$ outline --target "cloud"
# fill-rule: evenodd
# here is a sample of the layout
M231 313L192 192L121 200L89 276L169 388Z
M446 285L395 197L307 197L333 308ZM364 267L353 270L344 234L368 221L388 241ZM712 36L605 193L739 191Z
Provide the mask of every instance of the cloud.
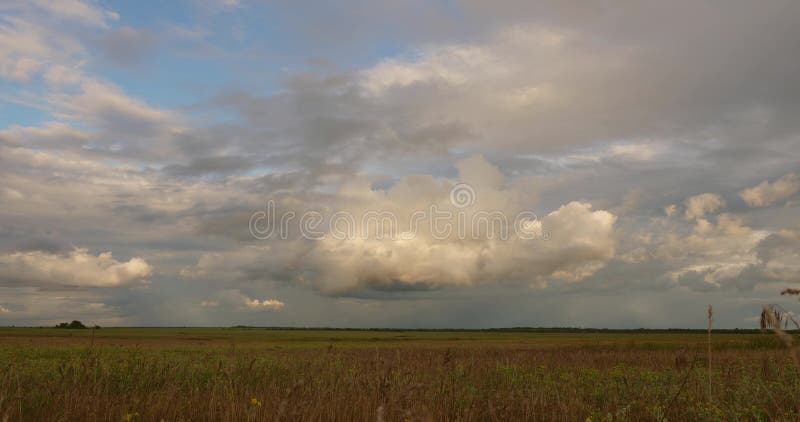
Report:
M249 298L245 300L245 305L248 309L257 310L278 310L282 309L285 305L283 302L275 299L265 299L261 300Z
M44 123L40 126L19 126L13 125L5 129L0 130L0 143L5 143L17 146L59 149L74 149L78 148L91 138L91 134L83 130L77 129L62 122L54 121Z
M55 30L43 24L13 16L0 17L0 77L17 81L28 81L39 71L44 68L46 63L65 61L73 57L83 54L85 50L82 45L70 36L62 36Z
M116 86L110 83L92 79L82 79L80 86L81 90L79 95L71 95L59 94L52 97L52 102L58 106L59 114L62 118L90 123L98 127L108 129L123 129L127 131L143 131L147 133L173 119L169 112L150 107L141 101L127 96Z
M139 30L125 26L113 30L106 33L101 42L102 51L106 58L110 60L113 64L124 67L134 66L140 64L152 50L155 45L155 37L145 30Z
M474 205L460 210L450 202L453 183L415 174L404 178L387 190L375 190L362 181L354 181L341 187L337 198L328 198L339 205L331 210L354 216L353 236L337 236L332 229L324 238L313 240L302 239L267 241L265 245L245 247L235 251L205 254L195 266L182 270L183 276L191 279L226 280L231 283L264 280L309 284L328 295L347 295L362 289L385 290L413 290L512 282L542 286L549 280L578 281L591 275L613 257L615 252L614 225L617 217L606 211L594 211L589 203L571 202L546 215L541 221L530 220L532 234L539 239L528 240L512 226L525 207L519 202L524 196L507 187L503 174L479 155L457 163L460 181L474 193ZM431 220L418 221L414 228L409 222L415 212L429 211L433 205L449 215L446 225L434 225ZM393 221L387 230L398 235L378 237L375 226L362 217L371 212L392 216ZM300 208L295 210L299 216L305 206L293 200ZM467 224L460 226L457 219L462 217ZM501 238L503 226L509 238Z
M756 267L762 277L771 280L776 280L788 282L800 282L800 231L786 229L769 235L760 242L756 249L758 256L759 263Z
M773 182L765 181L754 187L743 190L738 195L751 207L765 207L792 196L800 190L800 175L794 173L790 173L783 176Z
M80 82L84 77L80 69L64 66L66 65L54 65L46 72L44 76L47 83L54 86L62 86L76 84Z
M157 161L173 151L179 136L186 131L180 115L170 110L153 107L142 100L129 96L118 86L112 83L91 77L82 77L77 85L69 89L55 90L47 96L48 107L56 118L75 126L91 128L92 136L90 141L85 142L84 149L94 154L112 156L119 160L148 160Z
M108 22L116 20L118 16L89 2L73 0L57 0L52 2L39 1L6 6L11 12L0 18L0 77L21 83L13 86L0 99L24 105L47 114L50 120L80 128L92 137L82 144L90 153L123 156L157 155L153 140L157 139L162 147L166 146L170 138L183 130L178 114L148 105L146 101L129 96L122 88L106 79L92 74L92 62L105 51L110 61L126 66L133 65L145 56L154 42L148 30L123 27L108 31ZM88 41L94 38L103 40L97 44Z
M697 219L702 217L711 212L714 212L726 206L724 199L719 195L711 193L706 193L694 196L687 199L684 203L686 208L685 213L685 218L688 220Z
M766 92L781 92L778 79L795 78L795 74L782 74L758 81L764 86L755 93L742 92L750 79L743 71L752 51L734 48L736 55L708 55L715 47L701 48L693 43L674 43L672 29L659 27L659 35L620 37L615 19L595 21L590 31L554 11L530 12L524 6L520 21L499 26L489 33L475 33L467 40L441 40L410 46L400 53L354 72L339 72L316 68L288 75L278 94L264 96L253 90L222 91L213 102L241 119L217 127L214 137L205 132L191 137L192 153L201 156L242 156L278 172L297 171L309 185L360 170L388 173L392 178L420 170L433 172L455 159L478 152L490 155L494 161L515 164L502 169L508 173L544 171L534 161L548 165L553 173L575 167L629 170L649 162L654 169L677 168L670 176L698 177L702 171L715 172L752 161L752 156L732 156L754 136L780 143L778 134L796 129L782 99L770 97ZM749 15L770 30L751 34L767 45L780 44L775 50L792 51L768 23L773 10L742 11L728 11L736 22ZM732 48L725 35L755 43L727 24L707 42ZM687 23L677 11L669 15L697 36L706 39L708 28L700 24L705 14ZM666 11L644 6L625 13L652 20ZM777 54L767 62L794 61L789 54ZM691 16L701 13L686 3L678 9ZM706 63L701 72L685 63ZM781 27L788 31L794 26L781 18ZM227 138L224 149L212 137ZM553 19L527 19L542 14ZM732 163L710 162L726 158ZM498 11L481 12L492 17ZM258 146L269 145L268 153Z
M757 286L768 286L777 284L781 289L800 282L800 267L797 263L800 256L800 232L792 230L781 230L772 234L759 233L755 236L728 239L730 243L726 250L719 250L720 254L715 264L701 265L673 274L681 284L699 291L715 290L727 287L751 292ZM736 259L725 259L720 255L724 253L731 253ZM741 246L734 246L735 241L744 242Z
M688 2L598 6L589 15L558 4L525 2L437 4L414 2L341 8L201 0L198 12L177 23L166 16L155 26L136 26L94 1L0 2L0 106L7 125L0 129L0 296L17 321L45 321L74 313L119 324L180 322L222 324L234 317L257 322L274 300L292 305L270 316L287 323L467 325L633 321L646 325L690 321L670 313L665 304L706 302L704 291L721 300L742 296L735 289L752 290L753 301L765 300L772 286L797 282L796 207L767 207L796 199L799 107L796 5L737 4L721 9ZM481 211L498 211L510 219L528 209L539 215L521 225L538 239L493 239L488 226L479 227L475 236L432 236L429 223L420 224L417 236L392 240L369 237L305 239L294 230L286 240L255 241L248 231L249 217L274 198L280 212L392 212L404 225L414 211L436 207L471 218ZM269 43L244 15L293 23L273 27L283 44ZM148 62L148 72L121 77L106 65L134 67L164 47L171 60ZM464 183L474 194L474 204L460 209L450 202L451 189ZM551 307L564 301L577 304L583 319ZM723 199L736 192L751 208L745 213ZM73 251L72 242L126 259ZM201 70L202 87L180 70L189 68ZM232 42L231 21L247 42ZM636 317L615 319L614 312Z
M412 49L403 56L386 59L361 72L358 84L366 97L407 110L418 110L410 116L437 114L449 120L469 123L484 136L459 142L473 147L470 141L491 142L494 149L534 152L591 144L597 140L688 139L723 137L729 142L746 142L742 134L780 132L793 125L783 106L764 107L759 104L781 102L771 89L780 90L780 81L795 80L797 76L782 72L759 81L760 90L743 89L739 84L749 80L741 68L731 70L730 65L758 57L797 63L787 56L790 46L781 42L780 30L768 26L776 10L750 11L748 7L728 11L732 20L709 33L704 21L711 12L684 4L669 15L676 20L643 38L634 22L655 20L666 11L657 6L645 6L628 11L622 37L617 19L600 19L575 27L576 16L560 16L562 9L529 11L525 6L521 15L485 38L469 42L439 42ZM764 32L741 35L732 22L746 20L764 26ZM675 41L674 27L683 27L679 39L705 38L705 46ZM618 151L630 157L652 157L652 151ZM779 42L776 52L759 51L755 45ZM792 24L783 18L772 20L788 31ZM703 72L692 71L697 62L705 63ZM682 12L698 18L689 22L680 17ZM526 17L537 16L536 24L524 23ZM712 55L713 45L722 48ZM489 16L498 12L483 10Z
M52 290L36 289L29 287L10 287L0 286L0 292L10 312L3 315L9 322L19 325L51 326L61 322L77 319L82 321L88 325L115 326L124 325L130 321L123 315L124 311L119 305L119 301L110 297L107 289L64 289Z
M285 307L285 303L280 300L272 298L266 298L262 300L251 298L244 294L239 289L225 289L217 292L214 300L205 300L200 303L200 307L214 309L223 307L231 309L235 311L280 311Z
M725 289L751 290L754 286L770 281L764 270L771 245L785 244L786 239L778 241L775 233L750 227L742 217L732 213L708 214L720 204L718 194L703 194L686 199L687 210L692 209L691 218L678 218L677 211L671 207L666 217L655 217L640 225L628 225L619 230L623 245L619 254L620 259L628 264L634 274L637 270L633 267L640 266L653 280L651 287L662 289L680 287L696 291L713 291ZM795 276L785 271L783 281L790 281ZM616 286L627 284L618 280ZM783 256L784 251L777 254Z
M7 308L3 306L0 306L0 314L8 314L12 312Z
M69 253L62 255L39 251L21 252L0 255L0 268L2 272L0 279L0 284L7 286L24 285L42 287L111 287L146 283L152 272L152 267L144 260L140 258L133 258L126 262L122 262L115 260L110 252L102 253L96 256L89 254L87 249L75 249Z
M192 3L201 10L208 13L219 13L227 11L241 7L244 2L243 0L193 0Z
M95 26L103 28L107 27L110 22L118 20L119 16L117 13L97 7L86 1L78 0L32 0L32 3L37 7L48 13L61 19L66 19L90 26Z
M257 164L246 157L238 156L212 156L208 157L200 157L192 159L186 164L171 164L164 167L164 173L181 177L186 176L201 176L228 175L247 172Z
M650 144L644 143L646 144L618 144L611 147L609 152L612 158L633 161L651 161L663 151L663 146Z
M0 70L0 75L9 79L16 80L28 80L33 72L39 69L40 65L37 60L27 57L22 57L4 61Z

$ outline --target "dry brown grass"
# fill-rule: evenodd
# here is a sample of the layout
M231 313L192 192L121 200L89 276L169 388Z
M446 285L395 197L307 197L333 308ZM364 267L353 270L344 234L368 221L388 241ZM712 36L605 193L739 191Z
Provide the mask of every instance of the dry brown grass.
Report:
M604 420L797 420L799 377L779 343L769 336L743 336L743 342L715 342L711 385L714 401L706 401L709 374L702 364L704 348L692 334L684 341L672 336L669 343L637 343L635 334L604 342L589 334L594 342L538 348L503 345L478 340L441 347L422 342L411 347L372 347L361 344L347 348L325 345L294 349L267 348L258 343L166 346L114 344L97 341L92 350L85 346L49 345L46 338L20 348L20 344L0 346L0 417L15 421L48 420L214 420L238 421L245 420L383 420L387 421L448 420ZM680 355L690 364L676 367Z
M708 377L708 401L711 402L712 398L712 379L711 356L711 337L713 322L713 309L711 304L709 304L707 317L708 321L708 326L707 331L708 335L707 348L707 355Z

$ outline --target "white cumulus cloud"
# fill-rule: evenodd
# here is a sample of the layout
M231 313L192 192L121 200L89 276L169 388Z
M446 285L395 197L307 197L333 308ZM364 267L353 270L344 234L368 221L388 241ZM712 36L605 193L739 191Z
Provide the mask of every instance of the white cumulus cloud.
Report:
M65 286L90 287L109 287L145 283L152 272L152 268L143 258L132 258L126 262L121 262L113 258L111 252L104 252L96 256L89 253L87 249L77 248L66 254L57 254L41 251L16 252L0 256L0 285L30 285L42 287Z
M364 181L354 181L342 187L335 198L335 210L354 217L352 235L342 236L332 230L317 239L289 239L248 246L233 251L205 254L196 265L183 269L182 274L185 278L243 282L256 279L285 281L311 285L325 294L340 295L363 289L388 290L426 289L508 282L543 286L550 280L577 281L586 278L605 265L615 255L614 225L617 217L608 211L594 210L589 202L571 201L539 219L534 216L523 221L516 219L526 210L518 187L508 187L502 173L480 155L456 163L459 174L458 183L420 175L406 177L387 190L375 189ZM392 218L384 237L377 236L375 222L362 217L375 212ZM412 214L430 213L435 206L445 218L436 224L429 218L419 219L415 225L410 224ZM464 187L466 208L455 207L451 194L457 187ZM519 222L524 229L515 228L515 222ZM298 197L292 203L301 204Z
M705 193L688 198L685 202L685 216L687 220L702 218L705 214L714 212L726 206L724 199L720 195L711 193Z
M265 299L261 300L257 299L251 299L247 298L245 301L245 306L250 309L257 310L279 310L283 308L285 304L281 301L276 299Z
M743 190L738 194L750 207L763 207L771 205L781 200L788 198L796 193L800 190L800 175L794 173L790 173L783 176L773 182L765 181L754 187Z

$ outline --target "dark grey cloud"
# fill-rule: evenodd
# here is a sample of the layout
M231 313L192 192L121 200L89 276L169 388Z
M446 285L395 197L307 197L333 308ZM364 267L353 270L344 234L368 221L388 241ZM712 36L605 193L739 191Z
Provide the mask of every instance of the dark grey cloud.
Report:
M63 254L75 248L71 245L61 240L55 238L41 237L35 237L21 241L16 246L12 247L14 251L26 252L33 251L43 251L52 254Z
M200 157L192 159L188 164L172 164L164 167L163 171L168 175L180 177L191 176L211 176L219 174L226 175L238 174L248 171L257 164L252 162L246 157L240 156L210 156L208 157Z

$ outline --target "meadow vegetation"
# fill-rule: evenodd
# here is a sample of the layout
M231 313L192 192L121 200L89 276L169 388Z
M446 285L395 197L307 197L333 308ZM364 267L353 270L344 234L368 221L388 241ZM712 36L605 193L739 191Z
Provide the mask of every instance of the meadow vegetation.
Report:
M98 331L33 328L0 328L0 420L111 420L174 421L233 420L376 420L381 421L498 420L630 421L651 420L797 420L800 415L800 375L779 337L770 334L715 332L712 336L712 363L709 380L705 332L626 333L622 332L424 331L293 330L197 328L104 328Z

